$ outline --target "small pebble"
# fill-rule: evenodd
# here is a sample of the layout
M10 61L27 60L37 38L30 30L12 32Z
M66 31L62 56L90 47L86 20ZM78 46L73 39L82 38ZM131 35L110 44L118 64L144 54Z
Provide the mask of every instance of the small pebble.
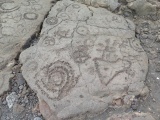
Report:
M21 91L23 89L23 85L20 85L19 88Z

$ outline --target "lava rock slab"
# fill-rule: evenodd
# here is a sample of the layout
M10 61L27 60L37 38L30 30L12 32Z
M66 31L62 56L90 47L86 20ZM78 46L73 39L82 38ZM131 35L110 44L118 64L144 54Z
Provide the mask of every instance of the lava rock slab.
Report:
M14 64L14 60L22 48L29 38L31 38L34 34L40 30L40 26L43 21L45 16L49 10L51 6L51 0L5 0L1 0L0 3L0 79L0 94L1 94L9 88L9 76L13 76L9 74L8 74L11 70L10 71L11 68ZM3 79L6 78L8 79Z
M48 16L44 21L40 37L38 44L22 52L20 56L20 60L23 65L22 70L23 77L25 78L31 88L37 92L39 98L45 101L55 113L58 119L64 119L73 118L78 115L83 115L87 114L90 115L102 112L115 101L120 99L124 105L123 101L129 101L129 98L139 95L144 95L148 90L144 83L148 69L148 59L140 44L139 40L135 38L135 25L129 20L110 12L103 8L96 8L68 0L64 0L56 3L56 4L51 10Z

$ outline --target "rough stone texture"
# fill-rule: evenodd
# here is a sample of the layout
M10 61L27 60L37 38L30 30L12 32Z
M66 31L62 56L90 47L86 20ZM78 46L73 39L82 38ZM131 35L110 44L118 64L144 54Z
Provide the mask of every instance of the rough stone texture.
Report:
M120 114L114 115L107 119L108 120L156 120L148 113L123 113L125 114Z
M113 11L121 5L118 3L118 0L72 0L75 1L88 5L95 7L102 7L107 8L112 11Z
M145 0L136 0L128 4L129 8L133 9L134 10L135 10L138 15L146 15L155 14L157 9L156 10L157 6L155 5L153 5Z
M135 39L135 26L131 21L123 18L123 17L113 14L105 9L101 8L95 8L67 0L57 2L50 12L48 17L45 19L38 44L22 52L20 56L20 60L23 65L22 68L22 73L31 88L37 91L39 97L45 101L55 113L58 119L64 119L71 118L78 115L99 113L104 111L110 105L117 100L120 105L120 98L123 105L123 99L128 99L137 95L146 94L147 89L144 84L144 83L148 68L148 60L144 51L140 45L139 40Z
M8 82L11 75L7 73L10 72L10 68L14 65L14 58L15 58L22 47L31 36L38 31L39 31L41 23L43 22L45 16L49 10L51 6L51 0L5 0L1 0L0 3L0 79L0 94L1 94L9 88L9 84Z
M39 109L41 113L45 119L46 120L58 120L58 119L55 114L50 108L47 103L43 100L39 99Z

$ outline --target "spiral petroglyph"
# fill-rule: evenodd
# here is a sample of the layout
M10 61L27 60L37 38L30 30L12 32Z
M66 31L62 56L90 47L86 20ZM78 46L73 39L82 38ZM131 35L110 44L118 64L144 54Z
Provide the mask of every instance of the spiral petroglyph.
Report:
M69 63L64 61L59 61L59 60L47 66L45 66L41 72L45 72L39 74L44 74L43 78L41 80L37 80L36 83L38 87L39 85L39 89L41 89L45 91L45 94L47 94L47 91L51 91L52 93L50 97L50 98L55 99L61 99L66 96L69 91L74 87L77 81L77 79L74 74L74 72L72 68Z

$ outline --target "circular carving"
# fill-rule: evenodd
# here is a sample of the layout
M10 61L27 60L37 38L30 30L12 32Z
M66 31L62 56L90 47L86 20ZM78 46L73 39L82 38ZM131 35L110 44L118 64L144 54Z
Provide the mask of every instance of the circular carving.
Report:
M51 37L46 37L43 41L42 45L46 47L47 46L54 46L55 44L55 39Z
M58 16L59 17L64 20L69 19L69 16L65 13L59 13Z
M72 88L75 86L75 78L74 73L72 68L68 62L60 61L59 60L43 68L41 72L43 72L45 76L46 77L41 80L42 81L37 81L37 87L38 85L39 89L47 89L48 91L52 91L53 94L52 99L60 99L66 96L66 95L71 89ZM43 87L44 85L44 88Z
M73 54L73 58L75 62L81 64L79 63L84 63L90 58L87 52L87 48L84 46L80 46L77 48L78 49L74 51Z
M32 20L36 20L38 18L38 14L31 12L27 13L25 13L24 16L25 19Z
M140 52L144 52L143 48L141 46L139 42L138 44L138 41L131 39L129 39L129 43L131 47L132 48L136 51Z
M46 19L46 23L50 25L54 25L58 23L58 19L55 17L51 17Z
M0 2L0 12L3 13L7 13L12 12L19 9L20 7L15 4L14 1L2 1L4 2Z
M79 9L81 7L77 4L73 4L72 7L76 9Z
M77 28L77 33L84 36L88 34L89 32L88 28L84 26L81 26Z

